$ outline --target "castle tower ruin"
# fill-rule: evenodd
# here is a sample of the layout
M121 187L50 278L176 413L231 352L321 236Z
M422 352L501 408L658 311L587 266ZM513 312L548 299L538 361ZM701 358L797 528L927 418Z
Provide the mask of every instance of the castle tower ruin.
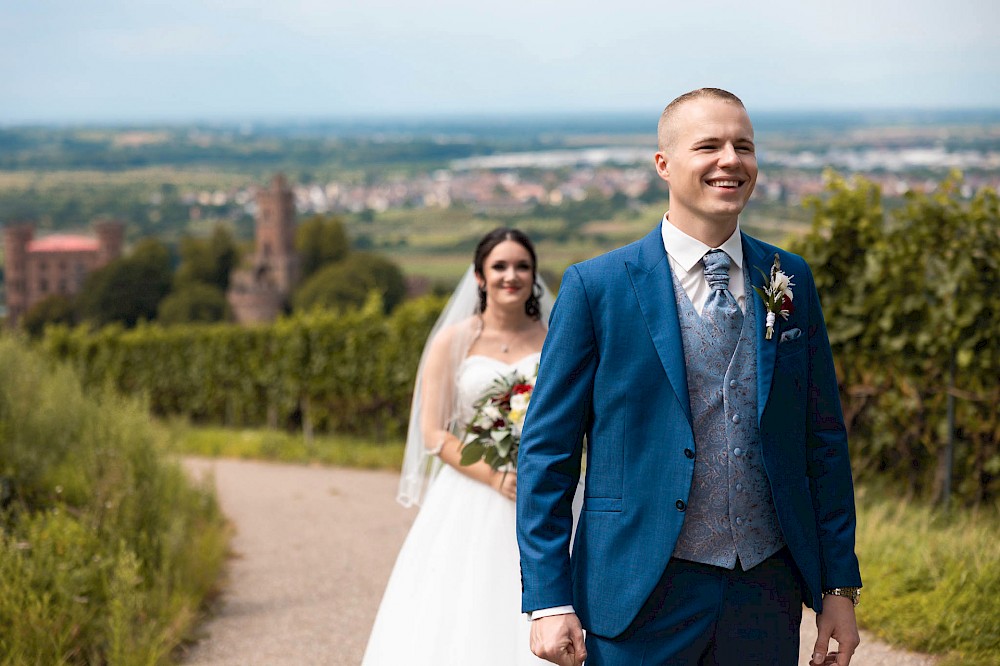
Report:
M255 233L255 252L241 268L232 272L227 298L237 321L241 323L250 323L272 321L285 309L292 291L301 278L301 260L295 248L295 233L296 229L294 196L283 175L277 174L268 188L257 193L257 215Z
M96 266L103 266L122 255L124 240L124 224L114 220L102 220L93 224L98 241L98 254Z

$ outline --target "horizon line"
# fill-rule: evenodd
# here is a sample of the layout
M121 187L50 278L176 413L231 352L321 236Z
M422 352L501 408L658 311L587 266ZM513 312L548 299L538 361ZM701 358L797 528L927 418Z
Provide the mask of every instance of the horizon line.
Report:
M312 126L325 124L338 125L380 125L391 123L407 126L452 123L506 122L517 124L526 121L592 121L608 119L633 120L650 119L650 111L640 109L623 110L605 109L583 110L575 109L566 111L549 110L497 111L454 111L399 114L373 112L369 113L321 114L308 113L294 114L226 115L202 117L194 116L149 116L70 119L43 118L39 119L13 118L0 118L0 129L43 127L103 127L107 128L165 126L284 126L295 125ZM903 115L919 116L944 115L972 116L977 115L996 116L1000 121L1000 106L941 106L813 107L803 108L763 107L751 111L751 117L775 117L804 118L822 116L838 118L858 118Z

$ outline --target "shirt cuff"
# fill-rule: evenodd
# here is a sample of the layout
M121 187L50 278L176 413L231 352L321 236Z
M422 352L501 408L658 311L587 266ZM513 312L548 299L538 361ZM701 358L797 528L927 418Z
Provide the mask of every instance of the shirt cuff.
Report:
M567 614L574 614L575 611L572 605L561 606L542 609L529 612L528 615L529 620L533 620L545 617Z

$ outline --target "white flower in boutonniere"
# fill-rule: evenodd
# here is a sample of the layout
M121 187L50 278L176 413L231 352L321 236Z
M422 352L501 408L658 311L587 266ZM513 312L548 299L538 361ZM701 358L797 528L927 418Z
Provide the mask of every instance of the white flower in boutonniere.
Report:
M794 276L787 275L780 270L780 257L775 253L768 284L763 287L753 287L764 303L767 311L765 339L771 340L777 315L786 320L794 309L792 301L794 296L791 288L795 284L791 281ZM768 276L758 268L759 272L768 280Z

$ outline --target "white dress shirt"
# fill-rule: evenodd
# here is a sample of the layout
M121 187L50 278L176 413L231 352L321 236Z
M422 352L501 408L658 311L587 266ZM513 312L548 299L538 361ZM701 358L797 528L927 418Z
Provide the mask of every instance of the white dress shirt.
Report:
M729 270L729 289L741 310L745 312L746 292L743 264L743 250L739 223L731 236L717 248L712 247L690 236L670 223L668 217L669 213L665 213L661 226L662 238L671 268L696 310L700 315L711 291L704 273L704 267L701 260L709 250L722 249L731 259ZM574 613L574 608L570 605L536 610L527 614L531 620L549 616Z
M691 301L695 309L700 315L711 291L704 274L704 267L701 260L707 252L713 249L721 249L731 258L729 270L729 289L741 310L745 311L746 291L743 267L743 251L739 223L731 236L717 248L712 247L688 235L669 222L668 213L664 215L661 227L663 243L669 259L671 269Z

